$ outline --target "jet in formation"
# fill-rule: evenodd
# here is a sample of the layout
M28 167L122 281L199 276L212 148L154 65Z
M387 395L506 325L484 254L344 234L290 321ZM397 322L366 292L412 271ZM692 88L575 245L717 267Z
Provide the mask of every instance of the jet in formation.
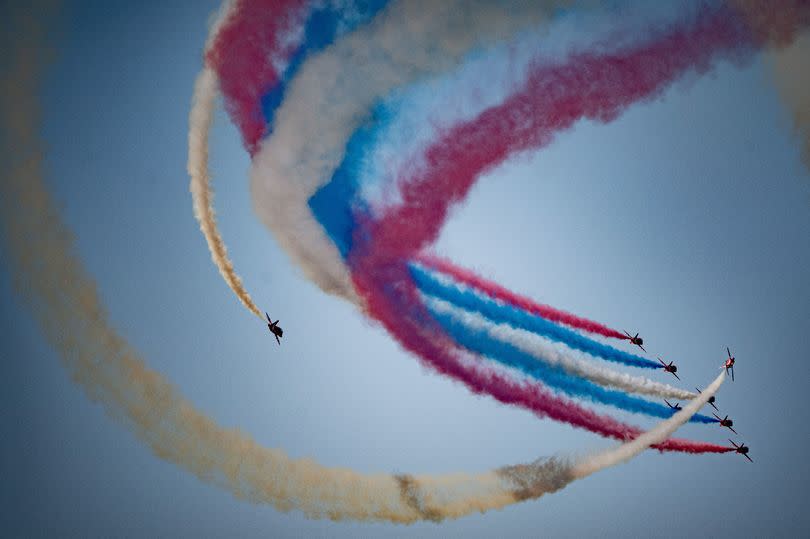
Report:
M715 404L716 400L715 396L713 394L707 401L715 410L719 411L719 410ZM703 391L696 387L695 389L699 394Z
M721 419L718 415L713 413L714 417L719 421L720 426L729 428L730 430L736 434L738 434L733 428L733 420L729 419L728 415Z
M662 367L665 371L670 373L674 376L679 380L681 379L677 374L677 366L672 362L666 363L659 357L657 358L663 367Z
M633 344L636 345L640 348L646 353L646 351L643 346L643 338L639 337L639 335L637 332L634 337L633 335L632 337L625 329L624 333L627 335L627 339Z
M672 409L678 411L682 409L680 403L675 403L677 404L673 405L670 403L665 399L664 399L666 404Z
M728 375L730 370L731 377L734 382L734 371L735 357L732 356L728 347L727 346L727 351L728 357L725 362L723 366L726 370L726 374Z
M753 462L753 461L748 455L749 449L745 444L737 445L736 443L729 439L729 441L734 447L736 452L743 455L746 458L750 461Z

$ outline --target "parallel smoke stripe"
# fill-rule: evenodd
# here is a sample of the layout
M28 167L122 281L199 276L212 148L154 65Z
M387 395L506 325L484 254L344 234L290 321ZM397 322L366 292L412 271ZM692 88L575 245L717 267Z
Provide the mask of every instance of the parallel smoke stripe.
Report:
M506 324L494 324L478 314L458 310L449 303L433 298L428 298L430 310L451 314L462 319L465 325L481 330L485 330L494 338L508 343L540 360L544 360L554 365L559 365L573 375L588 379L598 384L622 390L627 392L648 395L667 399L690 400L695 398L696 394L682 389L642 377L616 371L587 359L587 355L553 344L553 342L529 332L514 328Z

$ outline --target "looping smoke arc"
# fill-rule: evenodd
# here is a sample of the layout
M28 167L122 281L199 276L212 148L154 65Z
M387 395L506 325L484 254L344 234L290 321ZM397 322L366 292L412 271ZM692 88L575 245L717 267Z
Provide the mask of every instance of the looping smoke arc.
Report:
M5 168L0 200L3 250L21 296L30 306L48 341L53 345L72 378L115 419L125 424L159 456L196 474L201 480L222 486L241 499L270 504L283 511L297 509L314 518L377 520L406 523L427 519L435 521L498 508L554 491L603 467L622 462L667 437L703 405L724 380L721 376L685 409L636 440L598 455L581 460L541 459L531 464L508 466L479 474L454 474L439 476L365 475L344 469L326 468L308 460L292 460L280 450L263 448L241 432L219 426L200 412L157 373L147 368L137 353L110 325L95 284L77 255L71 237L45 184L42 157L46 151L36 131L41 111L35 96L48 53L44 47L46 27L41 18L48 6L33 4L13 14L15 24L27 30L8 45L12 68L0 78L3 89L2 120L5 132L0 150Z
M646 433L595 413L549 391L544 383L569 376L635 393L655 394L669 389L585 367L593 358L633 361L632 355L604 351L573 330L528 331L543 344L531 349L535 361L544 363L536 383L521 383L502 368L515 368L492 344L497 338L519 349L518 340L489 330L526 331L452 299L470 285L479 299L486 299L486 288L439 271L452 283L446 297L436 298L414 279L413 269L437 235L450 207L462 200L477 177L516 152L542 148L556 132L582 116L607 122L636 100L650 98L687 69L705 70L717 56L743 57L767 43L787 43L790 37L766 27L770 19L752 17L758 6L746 3L746 19L724 5L714 5L650 29L639 20L639 35L608 51L588 50L594 43L576 43L579 52L564 60L527 56L515 60L525 68L478 102L478 110L454 110L435 102L448 116L406 117L424 81L455 88L476 66L544 37L543 28L553 33L554 2L425 1L361 2L339 10L294 0L227 2L211 31L204 74L199 78L191 122L189 163L196 213L222 274L250 311L260 314L234 272L214 222L207 165L207 134L218 85L253 157L252 186L257 211L295 261L324 290L355 302L433 369L495 399L623 441L617 448L581 459L551 458L482 473L433 476L364 474L289 458L282 450L262 448L244 433L221 427L199 412L157 373L151 371L109 323L95 284L82 264L44 183L42 159L45 150L36 132L40 109L35 97L43 62L44 27L35 15L48 11L38 4L14 13L25 30L7 49L13 67L3 78L3 127L2 238L16 284L73 379L114 418L124 423L159 456L245 499L321 518L408 522L455 518L555 492L572 481L631 458L649 447L692 452L726 452L729 448L669 438L678 426L691 419L724 382L722 374L680 410ZM413 137L383 175L378 174L388 144L401 143L390 135L402 127L417 129L426 117L441 128ZM464 322L453 339L448 322L430 307L441 300ZM367 177L391 177L384 200L373 200L375 185ZM597 81L586 95L576 96L581 67ZM634 84L615 85L618 68L629 68ZM806 20L805 4L787 2L797 20ZM539 351L551 343L564 357ZM543 319L524 305L508 306ZM516 47L497 47L521 35ZM647 72L645 60L653 61L657 69ZM469 54L492 47L494 54ZM555 96L550 87L573 94Z
M668 418L674 410L631 394L691 400L696 394L605 367L600 360L638 368L661 369L660 363L593 338L626 340L629 336L607 325L526 299L429 251L453 206L462 202L479 177L520 152L537 151L582 118L607 124L637 102L653 99L686 73L705 73L720 61L746 62L764 47L784 47L808 22L809 7L803 2L783 1L776 16L767 2L698 2L669 9L634 6L634 12L559 2L452 1L439 4L420 0L350 2L338 8L305 2L237 1L207 41L204 74L217 74L229 112L252 158L251 185L255 210L293 260L323 290L353 302L429 368L496 400L621 441L640 435L640 429L592 411L562 395L653 417ZM698 453L726 451L724 446L681 440L666 440L657 449ZM716 423L716 418L696 414L693 422ZM203 127L192 122L191 133Z

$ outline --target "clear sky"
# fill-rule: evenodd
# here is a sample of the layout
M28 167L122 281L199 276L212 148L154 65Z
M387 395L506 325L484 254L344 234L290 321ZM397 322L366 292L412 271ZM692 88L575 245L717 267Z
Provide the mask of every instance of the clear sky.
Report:
M737 358L736 381L721 388L717 405L732 416L756 463L734 455L693 456L649 453L541 499L458 521L401 526L317 521L244 502L158 458L73 384L16 294L6 263L0 263L0 354L5 368L0 383L0 477L0 527L7 536L400 537L565 537L802 536L810 530L804 495L810 476L805 454L810 430L803 386L810 376L810 173L803 167L788 113L779 100L767 61L761 57L743 68L724 65L707 76L677 83L655 102L636 105L608 126L579 123L542 151L515 160L484 177L447 224L438 250L529 296L616 327L641 332L652 351L677 362L687 389L713 379L729 345ZM367 472L417 472L480 471L556 453L585 452L611 445L598 437L471 394L459 385L429 372L347 303L325 295L304 279L254 215L248 189L248 157L234 128L220 109L211 145L217 212L230 253L250 292L286 329L281 348L233 296L216 271L193 216L186 172L188 113L193 80L200 67L207 19L217 2L169 2L72 2L63 7L52 41L58 54L42 89L48 177L90 272L96 276L112 321L141 354L193 402L220 423L242 429L264 445ZM714 425L687 425L678 434L723 444L728 432ZM647 427L651 419L619 415Z

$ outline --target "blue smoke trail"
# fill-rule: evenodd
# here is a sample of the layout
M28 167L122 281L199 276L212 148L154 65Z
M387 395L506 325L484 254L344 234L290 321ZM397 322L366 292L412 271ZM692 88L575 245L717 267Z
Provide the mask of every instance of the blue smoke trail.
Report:
M508 305L501 305L493 300L481 297L472 291L453 285L443 283L421 267L411 263L410 270L417 287L426 294L437 297L466 310L476 312L498 323L504 323L563 343L572 348L606 360L640 368L660 369L661 365L645 358L619 350L607 345L600 343L545 319Z
M471 328L450 314L437 312L428 306L432 316L459 345L471 351L518 370L550 387L574 397L585 397L594 402L611 406L627 411L660 418L668 418L675 414L676 410L654 402L632 396L618 391L606 389L589 381L570 375L562 369L548 364L508 343L490 337L486 331ZM717 423L715 418L697 414L689 420L696 423Z
M305 61L311 54L316 53L330 45L342 34L374 18L387 4L389 0L358 0L351 5L355 11L354 21L347 19L345 6L338 7L326 6L314 9L310 14L305 25L302 43L291 57L280 81L263 95L261 99L262 112L267 125L265 136L269 136L273 130L273 121L275 112L283 100L285 96L288 83L293 79Z

